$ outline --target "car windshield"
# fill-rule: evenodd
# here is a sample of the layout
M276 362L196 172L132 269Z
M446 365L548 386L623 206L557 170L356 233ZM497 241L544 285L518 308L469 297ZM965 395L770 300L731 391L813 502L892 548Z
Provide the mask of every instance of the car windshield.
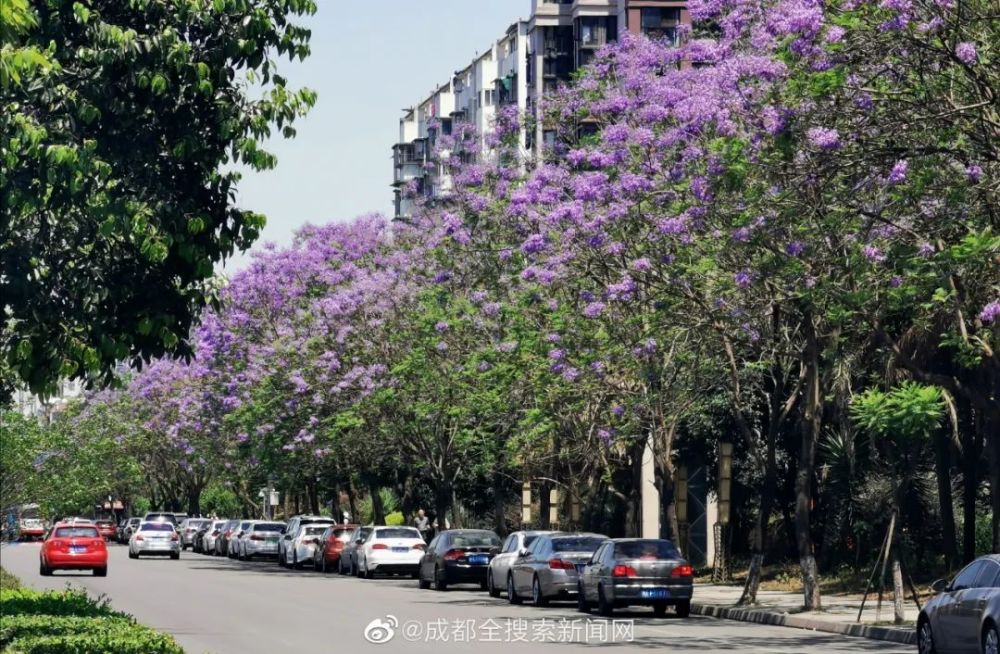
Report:
M100 520L96 523L100 526L114 526L114 522L109 520Z
M92 527L78 526L74 527L61 527L56 529L54 536L60 538L94 538L98 537L98 533L96 529Z
M253 527L254 531L269 532L280 532L284 525L274 523L276 524L258 524Z
M128 524L132 525L136 525L140 524L141 520L136 518L134 519L130 519L128 523Z
M333 536L337 539L343 542L347 542L350 540L354 530L348 529L338 529L333 531Z
M318 535L322 534L325 530L325 526L304 526L301 531L302 535Z
M192 527L200 527L208 525L211 522L207 520L190 520L188 524Z
M419 531L412 528L384 528L375 530L375 539L400 538L421 538Z
M614 555L616 559L678 559L682 558L678 550L670 541L662 540L643 540L616 543Z
M140 526L140 531L161 532L173 532L174 530L173 526L168 523L146 523Z
M460 534L452 536L452 546L457 547L483 547L498 546L500 543L498 537L492 534L486 533L470 533L468 534Z
M363 528L356 532L352 535L355 540L365 540L371 532L371 528Z
M579 537L562 537L552 539L553 551L560 552L594 552L607 539L596 537L591 537L581 536Z

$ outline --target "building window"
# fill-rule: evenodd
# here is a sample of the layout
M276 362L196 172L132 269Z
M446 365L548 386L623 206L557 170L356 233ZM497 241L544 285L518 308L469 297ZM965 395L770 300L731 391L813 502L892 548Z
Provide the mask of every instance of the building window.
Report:
M617 18L613 16L607 17L586 16L578 19L577 26L577 39L581 47L598 47L606 44L611 40L616 40Z
M680 8L641 8L641 32L652 40L663 40L673 45L677 45L677 28L680 23Z

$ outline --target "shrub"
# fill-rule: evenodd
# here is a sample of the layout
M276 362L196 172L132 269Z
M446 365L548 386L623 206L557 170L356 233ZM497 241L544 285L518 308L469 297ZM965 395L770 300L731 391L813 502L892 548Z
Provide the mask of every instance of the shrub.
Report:
M0 567L0 590L11 590L19 588L21 585L19 578Z
M183 654L183 650L170 637L147 628L132 627L128 633L103 633L99 631L52 636L43 636L18 639L11 644L8 651L14 654L92 654L96 652L113 652L117 654Z
M386 514L386 525L391 526L400 526L405 524L405 519L402 513L398 511Z
M0 591L0 611L4 616L21 615L74 616L89 617L107 615L112 613L106 600L99 601L91 598L83 591L73 590L40 592L24 588Z

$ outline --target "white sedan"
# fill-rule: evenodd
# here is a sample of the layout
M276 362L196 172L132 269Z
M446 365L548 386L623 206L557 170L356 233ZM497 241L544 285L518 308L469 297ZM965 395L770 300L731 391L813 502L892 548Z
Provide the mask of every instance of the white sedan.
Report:
M375 526L362 544L358 546L356 574L371 579L376 572L409 574L416 577L426 545L419 531L412 527L399 527Z
M300 526L287 542L284 549L285 565L301 569L306 562L311 564L314 560L314 551L318 540L328 526L327 524L305 524Z

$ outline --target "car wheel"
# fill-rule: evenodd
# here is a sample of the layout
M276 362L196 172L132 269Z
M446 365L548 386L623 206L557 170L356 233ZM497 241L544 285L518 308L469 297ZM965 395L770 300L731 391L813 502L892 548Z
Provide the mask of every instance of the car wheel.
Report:
M444 578L444 572L435 567L434 576L434 586L435 590L439 591L443 591L447 590L447 583Z
M982 642L982 648L983 654L996 654L1000 653L1000 635L995 625L989 624L984 631Z
M578 601L577 608L578 612L582 613L589 614L591 609L589 604L585 598L584 591L582 583L578 584Z
M107 577L107 567L103 567L101 568L95 568L93 571L93 575L96 577Z
M337 568L337 572L340 576L345 574L345 569L343 565L343 557L342 557L338 560Z
M39 571L41 576L52 576L52 570L47 566L46 566L44 562L40 562L40 567Z
M537 607L542 607L548 605L548 600L543 595L539 580L537 576L534 576L532 584L532 604Z
M128 555L130 559L136 559L138 558L138 554L134 552L130 549Z
M598 586L598 612L601 616L610 617L614 611L614 607L612 603L607 600L604 593L603 586Z
M328 568L325 556L322 556L319 564L314 563L314 567L319 573L325 574L328 572Z
M666 614L667 604L663 602L653 603L653 612L656 617L662 617Z
M430 589L431 585L430 581L423 578L422 572L418 572L418 586L421 590L425 590Z
M297 550L293 551L293 556L292 567L295 569L302 569L303 565L302 563L298 561L297 556Z
M374 579L374 570L369 568L367 562L367 558L365 561L365 566L363 576L366 579Z
M500 597L501 593L499 589L495 587L492 571L490 570L487 577L486 589L491 597Z
M919 654L936 654L936 650L934 642L932 629L928 619L922 616L919 622L917 632L917 641Z
M675 607L676 614L680 618L685 618L689 617L690 613L690 600L685 600L678 603Z
M521 604L523 600L518 595L514 583L512 574L509 574L507 580L507 593L508 603L517 605Z
M283 568L286 567L287 563L286 558L286 554L279 549L278 558L278 565Z
M170 554L170 558L173 560L177 560L181 557L179 552L175 552Z

